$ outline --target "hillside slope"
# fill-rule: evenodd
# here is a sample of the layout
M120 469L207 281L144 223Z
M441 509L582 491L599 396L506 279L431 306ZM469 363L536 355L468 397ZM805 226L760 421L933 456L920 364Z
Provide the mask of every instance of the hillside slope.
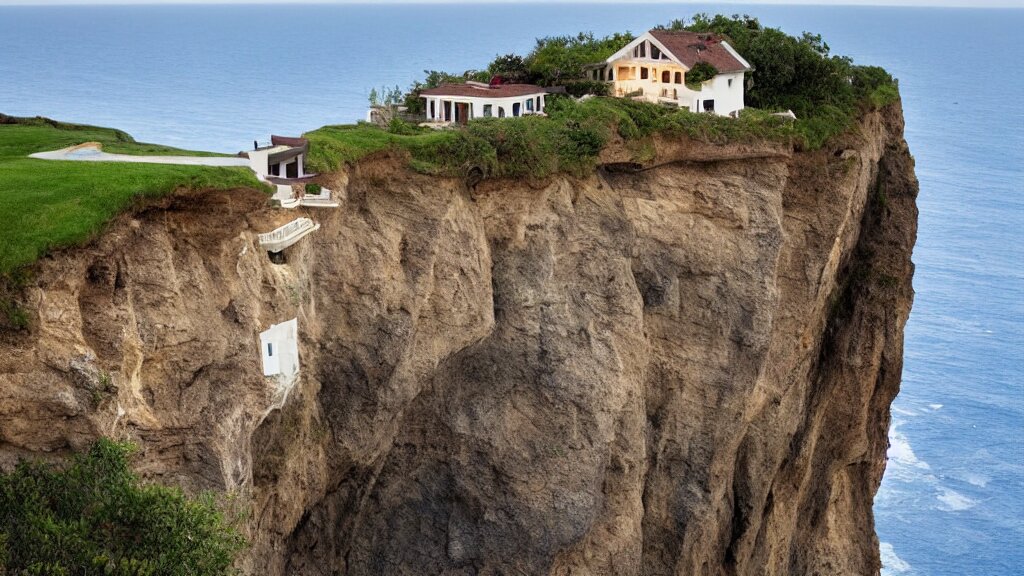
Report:
M101 435L134 438L142 447L139 472L161 482L236 492L251 506L250 540L242 568L248 574L778 574L878 574L879 558L870 505L884 469L890 403L900 387L903 327L911 306L917 187L898 105L864 115L856 129L822 151L791 153L776 144L730 148L692 142L659 142L650 170L528 181L488 180L469 190L462 181L414 174L396 160L380 154L333 176L332 188L345 196L341 210L274 212L257 191L179 195L119 220L95 243L41 261L23 299L32 316L32 331L5 334L0 342L0 465L9 466L18 456L63 455ZM300 321L302 376L288 391L261 376L258 332L294 316ZM314 217L323 227L286 252L287 264L275 266L258 247L255 236L300 215Z

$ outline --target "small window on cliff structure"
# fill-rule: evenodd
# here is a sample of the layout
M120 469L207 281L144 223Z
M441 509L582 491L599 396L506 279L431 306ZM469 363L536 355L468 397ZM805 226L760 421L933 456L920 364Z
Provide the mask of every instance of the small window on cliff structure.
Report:
M733 84L733 79L729 78L731 79L728 79L728 87L731 87Z
M273 345L272 343L268 343L267 345L268 351L268 356L271 357L273 356Z

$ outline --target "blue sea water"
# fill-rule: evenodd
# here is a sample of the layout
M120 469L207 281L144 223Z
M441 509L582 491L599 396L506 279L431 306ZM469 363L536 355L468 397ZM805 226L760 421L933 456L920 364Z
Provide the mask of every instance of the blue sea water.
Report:
M919 239L915 253L917 298L907 329L903 390L895 402L889 466L874 507L887 575L1020 575L1024 560L1024 132L1024 10L727 5L728 12L748 12L791 33L820 31L836 52L888 68L901 82L909 140L921 182ZM380 5L0 7L0 113L43 116L126 129L139 139L190 148L236 151L271 133L294 134L330 123L349 122L363 117L370 88L407 84L425 69L461 70L482 66L498 53L528 51L538 36L589 30L602 34L625 30L638 31L700 10L715 11L712 5L599 5L520 4L384 6Z

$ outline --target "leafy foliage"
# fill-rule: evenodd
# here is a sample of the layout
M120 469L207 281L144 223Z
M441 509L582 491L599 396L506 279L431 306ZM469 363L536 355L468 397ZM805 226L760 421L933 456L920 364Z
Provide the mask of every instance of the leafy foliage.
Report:
M542 85L556 85L569 80L585 79L584 67L590 64L603 61L632 41L635 37L627 32L599 38L590 33L581 33L574 36L555 36L538 39L533 51L525 58L533 80Z
M423 132L407 124L392 124L387 131L365 127L328 127L311 133L310 165L322 171L380 150L401 150L409 154L411 166L422 172L459 176L471 169L493 177L542 177L558 172L584 174L595 165L602 149L616 136L639 158L654 157L653 135L682 136L717 143L776 140L814 150L850 126L861 109L882 107L899 99L897 82L880 67L855 66L849 58L834 56L820 35L805 33L796 38L774 28L765 27L754 17L697 14L692 20L674 20L661 28L722 34L755 68L746 90L747 108L735 119L677 109L628 99L599 97L580 102L568 97L548 96L547 118L481 118L453 130ZM634 39L630 33L602 37L584 34L541 38L525 58L510 53L496 57L484 75L471 70L459 75L427 70L424 82L415 84L406 99L411 111L422 111L421 89L496 74L513 81L564 85L570 96L606 94L607 84L586 79L585 66L606 59ZM686 73L687 84L704 82L719 73L710 63L700 63ZM794 123L771 113L792 108L798 118Z
M12 473L0 476L0 574L89 576L212 575L229 574L236 554L244 545L243 539L224 517L209 494L192 500L179 490L155 485L142 485L129 467L130 446L100 439L86 454L78 455L64 471L42 463L21 463Z
M501 76L506 82L525 83L534 83L545 86L565 85L570 94L579 95L586 94L607 95L606 84L589 81L585 73L585 66L604 60L633 40L634 36L627 32L598 38L593 33L581 33L574 36L554 36L537 39L534 49L525 57L514 54L497 55L484 71L468 70L460 74L425 69L425 80L414 82L405 95L405 105L412 114L424 113L424 101L419 97L422 90L452 83L463 83L469 80L488 82L494 76Z
M606 96L610 95L610 88L608 83L600 81L588 80L579 80L565 83L566 92L570 95L576 97L580 97L585 95Z
M488 67L488 73L492 76L500 76L507 81L519 83L528 82L531 78L531 73L525 59L521 56L511 53L509 54L497 56Z
M852 124L860 106L880 107L898 99L898 88L895 80L881 68L858 66L848 57L832 55L830 48L820 35L806 32L799 36L791 36L776 28L765 27L755 17L696 14L690 23L676 19L663 28L715 33L725 36L733 47L754 67L746 94L746 101L749 106L766 110L793 110L798 118L797 127L802 136L803 145L810 148L820 147L827 139L845 130Z
M518 118L482 118L470 121L465 127L449 130L418 129L414 134L402 135L380 129L370 124L325 127L305 135L312 142L308 164L320 171L334 170L343 162L354 162L368 155L387 150L407 154L412 167L420 172L459 177L476 170L485 177L510 178L543 178L558 172L585 176L597 165L600 152L616 137L643 144L656 134L683 135L709 142L759 141L769 139L787 141L794 136L793 124L764 112L748 110L737 120L619 98L599 97L581 101L566 97L552 97L547 108L548 117L530 116Z
M379 124L383 126L388 126L397 118L399 107L404 101L404 95L400 87L396 85L392 88L382 87L379 91L375 88L371 89L368 99L371 107L375 112L375 116Z
M701 61L695 64L690 70L685 73L686 85L695 86L698 91L700 86L704 82L713 78L718 74L718 70L711 63Z

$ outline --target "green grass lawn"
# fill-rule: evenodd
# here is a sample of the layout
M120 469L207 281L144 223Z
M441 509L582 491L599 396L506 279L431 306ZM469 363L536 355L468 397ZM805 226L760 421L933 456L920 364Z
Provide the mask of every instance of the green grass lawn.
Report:
M100 142L107 152L144 155L212 155L135 142L125 133L111 129L52 123L31 118L16 124L0 124L0 276L7 275L19 267L32 263L50 249L71 246L85 242L99 232L107 222L130 206L136 198L159 197L180 187L223 189L242 187L262 188L252 173L244 168L233 168L102 162L52 161L27 158L30 153L54 150L86 142Z

